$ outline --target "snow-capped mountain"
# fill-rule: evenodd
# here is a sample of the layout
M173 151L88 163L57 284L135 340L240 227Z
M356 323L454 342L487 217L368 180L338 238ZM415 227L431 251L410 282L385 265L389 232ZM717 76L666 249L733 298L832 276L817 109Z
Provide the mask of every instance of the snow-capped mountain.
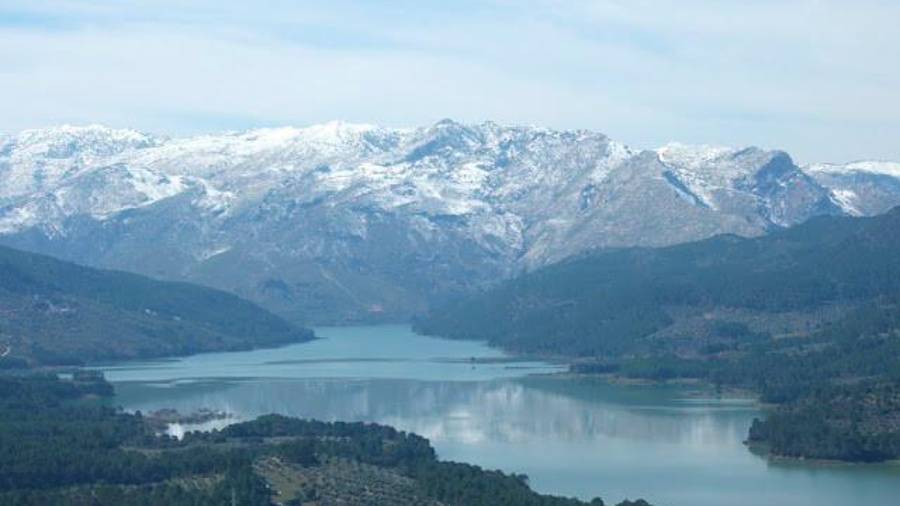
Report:
M834 198L848 214L857 216L879 214L883 213L897 205L900 200L900 162L872 161L858 161L845 164L815 164L806 166L805 170L821 184L833 191Z
M398 129L335 122L304 128L277 128L173 139L97 126L33 130L0 138L0 242L92 265L130 270L163 278L192 280L236 292L287 316L316 322L406 318L424 309L431 302L595 247L670 244L727 232L753 236L821 214L869 214L900 203L900 175L881 170L878 181L849 168L797 167L786 153L755 148L737 149L671 144L654 151L635 151L596 132L501 126L491 123L464 125L446 119L424 128Z

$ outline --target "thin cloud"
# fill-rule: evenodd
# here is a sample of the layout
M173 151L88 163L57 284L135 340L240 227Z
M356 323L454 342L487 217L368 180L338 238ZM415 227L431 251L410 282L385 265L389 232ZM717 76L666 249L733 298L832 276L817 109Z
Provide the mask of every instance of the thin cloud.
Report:
M336 2L308 5L276 0L261 7L255 2L121 2L36 0L0 10L0 130L9 131L64 122L98 122L175 134L281 124L306 124L336 119L409 126L447 117L598 130L637 147L652 147L674 139L688 143L753 144L786 149L803 161L879 158L900 159L900 101L895 94L900 84L900 34L892 26L900 16L900 6L886 2L771 1L730 3L701 1L465 2L434 6L419 2Z

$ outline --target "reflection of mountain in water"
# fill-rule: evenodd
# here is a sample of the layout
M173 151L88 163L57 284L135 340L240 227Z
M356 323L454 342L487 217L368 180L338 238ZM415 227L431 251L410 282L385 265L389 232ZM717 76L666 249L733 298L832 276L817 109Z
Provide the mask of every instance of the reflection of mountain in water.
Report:
M523 442L535 439L573 442L612 439L652 440L664 443L706 446L739 445L754 412L745 404L710 402L680 402L671 392L647 390L630 403L619 402L615 394L622 388L566 381L566 391L556 387L558 380L530 378L522 380L502 380L487 382L432 382L401 380L325 380L255 381L226 384L184 384L164 389L134 385L120 385L120 399L128 409L148 410L167 406L188 412L203 407L231 412L245 419L272 412L295 416L334 420L359 420L385 423L421 434L438 443L444 441L466 444Z

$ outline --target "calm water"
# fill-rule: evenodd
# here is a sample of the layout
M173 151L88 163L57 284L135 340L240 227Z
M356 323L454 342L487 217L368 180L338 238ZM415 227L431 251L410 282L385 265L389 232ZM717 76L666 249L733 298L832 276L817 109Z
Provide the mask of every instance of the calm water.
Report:
M772 463L749 452L741 443L757 410L746 400L705 398L681 388L614 386L591 380L536 377L533 373L558 371L555 365L514 361L502 353L478 343L441 340L417 336L404 326L316 329L322 340L278 349L201 355L175 360L125 364L103 368L116 385L119 403L127 409L147 411L168 406L187 413L203 407L227 411L245 419L272 412L304 417L382 422L429 437L443 459L458 460L530 475L533 488L542 492L589 498L600 494L608 502L641 496L660 506L782 505L896 505L900 499L900 466L811 465Z

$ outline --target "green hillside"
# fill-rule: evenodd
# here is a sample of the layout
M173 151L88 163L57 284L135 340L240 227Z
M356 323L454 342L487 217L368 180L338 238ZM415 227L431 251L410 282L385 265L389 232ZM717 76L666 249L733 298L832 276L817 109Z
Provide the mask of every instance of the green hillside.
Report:
M748 440L784 456L876 462L900 457L900 208L883 215L870 218L821 217L795 228L752 239L727 236L661 249L627 249L595 253L536 271L436 312L417 323L418 331L456 338L486 339L495 345L523 352L565 356L572 362L573 372L661 380L696 378L716 385L752 389L765 401L780 405L767 419L755 422Z
M838 318L859 303L900 293L900 208L874 218L821 217L794 228L753 239L725 236L661 249L635 248L598 252L537 270L488 291L435 310L416 324L420 332L456 338L487 339L493 344L520 351L576 356L619 355L633 353L649 353L712 345L730 346L738 341L758 339L761 335L804 334Z
M0 352L7 352L6 362L13 356L42 364L63 364L128 358L168 356L206 351L245 349L258 346L268 346L311 339L312 332L294 326L249 302L224 292L184 283L161 282L133 274L87 268L48 257L0 247Z

